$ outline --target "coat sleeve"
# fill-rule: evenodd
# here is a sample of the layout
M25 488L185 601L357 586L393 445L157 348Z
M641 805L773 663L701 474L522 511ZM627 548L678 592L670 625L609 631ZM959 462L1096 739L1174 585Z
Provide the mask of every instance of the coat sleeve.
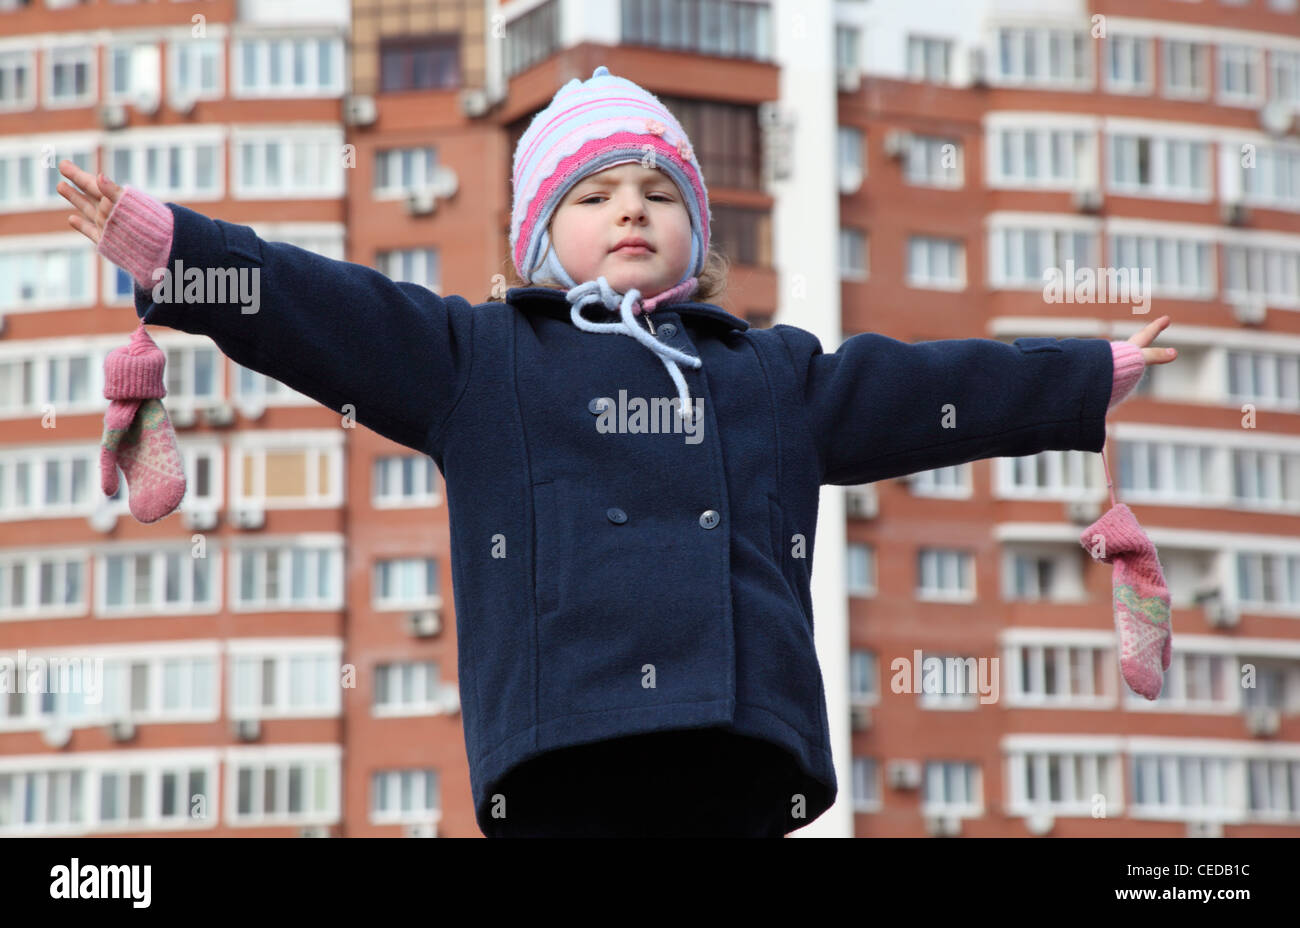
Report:
M342 414L349 405L358 423L407 447L433 454L442 428L468 379L474 309L463 297L442 297L417 284L395 282L368 266L328 258L289 244L264 241L247 226L214 219L169 202L175 220L172 247L166 267L174 273L180 261L182 275L173 281L171 300L153 301L160 287L134 289L136 312L142 321L210 337L224 354L241 365L268 376ZM231 285L224 294L215 286L185 290L191 270L226 269L254 271L256 312L244 312L246 293Z
M1113 383L1112 348L1106 339L1024 337L1011 343L977 338L928 341L911 344L871 332L847 338L836 352L825 354L815 335L791 325L773 326L788 348L799 387L802 411L821 461L821 484L856 485L987 458L1025 456L1045 450L1102 451L1105 439L1105 417Z

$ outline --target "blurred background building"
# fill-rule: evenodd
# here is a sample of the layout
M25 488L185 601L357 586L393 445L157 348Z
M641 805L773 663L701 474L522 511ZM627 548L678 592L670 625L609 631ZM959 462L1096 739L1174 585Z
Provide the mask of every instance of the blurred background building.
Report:
M873 836L1066 836L1295 835L1300 827L1300 313L1300 14L1295 0L607 0L282 0L157 2L0 2L0 656L103 658L106 695L98 706L73 693L0 692L0 834L476 835L456 689L456 648L446 507L434 463L227 359L207 339L155 326L190 488L178 513L147 527L99 489L103 357L136 326L129 280L68 226L56 165L63 158L263 235L479 302L506 287L513 143L561 84L602 64L656 93L685 124L710 186L715 242L734 262L724 308L758 326L787 322L819 334L827 351L859 331L900 338L1126 337L1165 313L1179 361L1153 369L1110 421L1111 476L1157 546L1174 600L1175 661L1156 703L1132 695L1118 675L1109 567L1094 563L1077 538L1110 504L1099 455L1073 451L989 460L860 487L824 488L814 576L814 614L840 782L840 801L804 833ZM1126 303L1047 303L1043 270L1073 267L1151 269L1154 296L1145 315ZM996 690L911 691L917 657L972 658L996 674Z

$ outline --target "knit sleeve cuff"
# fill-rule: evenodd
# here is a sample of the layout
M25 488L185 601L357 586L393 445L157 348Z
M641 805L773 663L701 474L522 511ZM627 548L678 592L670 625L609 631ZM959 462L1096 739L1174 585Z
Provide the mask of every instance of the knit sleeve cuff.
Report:
M149 290L155 282L152 276L154 269L165 266L171 251L174 219L171 212L165 204L153 197L128 185L123 185L123 194L108 216L97 251L114 264L127 271L142 289Z
M1140 348L1129 341L1111 341L1114 375L1111 398L1107 409L1113 409L1127 398L1130 392L1140 379L1145 368L1145 362Z

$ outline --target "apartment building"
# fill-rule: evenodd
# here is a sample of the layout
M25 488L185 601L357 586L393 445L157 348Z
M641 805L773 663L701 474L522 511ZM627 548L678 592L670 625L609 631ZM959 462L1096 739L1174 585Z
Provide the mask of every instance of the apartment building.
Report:
M863 487L824 487L812 597L841 795L805 835L1286 835L1300 827L1300 521L1300 189L1300 17L1288 2L898 0L529 0L0 3L0 448L0 657L103 659L104 701L94 705L75 692L6 692L0 700L0 834L476 835L458 706L451 562L441 476L431 461L224 357L207 338L156 327L190 488L178 513L147 527L97 487L103 359L135 326L129 281L68 227L54 167L64 157L259 234L478 302L506 284L512 146L560 85L603 64L655 92L684 122L710 185L714 240L734 265L723 307L759 326L786 322L815 332L828 352L859 331L905 339L1127 336L1166 312L1180 360L1147 373L1133 398L1112 416L1108 454L1119 500L1132 505L1158 548L1173 595L1176 661L1155 704L1132 695L1118 677L1108 568L1091 562L1077 535L1110 504L1099 455L1071 451L977 462ZM1116 303L1046 302L1043 269L1151 268L1149 313ZM912 665L930 657L974 659L989 686L908 687Z

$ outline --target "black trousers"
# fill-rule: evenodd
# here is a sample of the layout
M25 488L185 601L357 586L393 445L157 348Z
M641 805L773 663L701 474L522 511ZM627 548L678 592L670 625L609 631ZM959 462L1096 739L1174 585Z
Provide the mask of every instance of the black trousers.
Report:
M796 761L774 744L714 728L647 733L565 748L531 760L511 770L491 791L504 797L505 816L491 821L485 832L488 837L781 837L803 824L789 819L789 785Z

